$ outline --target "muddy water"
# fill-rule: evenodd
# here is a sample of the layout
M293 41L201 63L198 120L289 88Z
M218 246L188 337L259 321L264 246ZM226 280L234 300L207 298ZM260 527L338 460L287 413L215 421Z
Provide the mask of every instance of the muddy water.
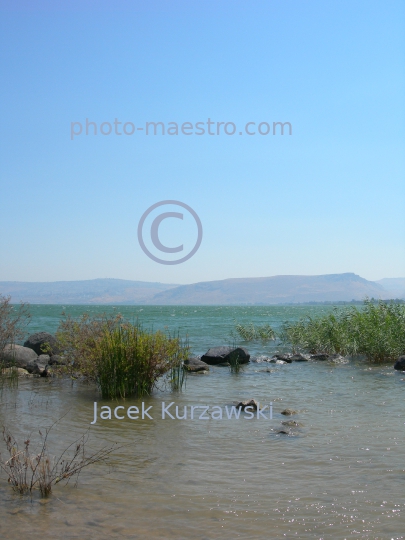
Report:
M185 390L177 395L162 391L144 400L154 420L99 420L90 429L89 450L117 442L122 447L115 452L109 465L100 463L83 471L77 487L58 484L49 500L35 494L32 500L14 494L2 475L0 483L0 538L51 538L108 539L113 538L166 539L299 538L322 539L397 539L405 537L405 485L403 396L405 389L405 376L389 367L371 367L360 362L340 365L307 362L284 365L252 363L240 374L232 376L226 368L216 368L207 375L189 376ZM20 439L30 433L35 442L37 429L61 418L50 434L49 450L55 454L87 429L93 418L93 402L103 405L95 389L83 384L70 385L59 381L37 379L21 381L18 390L4 392L1 399L0 424L6 423ZM161 403L173 401L182 409L184 405L227 405L244 398L255 398L263 403L273 402L273 419L174 420L161 418ZM301 427L287 428L280 423L293 418ZM285 417L281 413L286 407L298 411L293 417ZM140 405L142 400L127 400L123 406Z

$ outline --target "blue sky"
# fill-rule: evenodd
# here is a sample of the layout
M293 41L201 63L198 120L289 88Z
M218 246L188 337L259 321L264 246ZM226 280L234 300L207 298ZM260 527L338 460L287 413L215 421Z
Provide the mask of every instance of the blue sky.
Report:
M1 147L0 280L49 281L106 277L179 283L238 277L355 272L369 279L405 276L405 162L404 158L405 80L405 5L402 1L344 0L217 1L40 2L1 1ZM204 233L201 247L191 259L180 265L161 265L148 258L137 243L137 225L143 213L153 204L167 199L181 201L192 207L201 219ZM232 122L238 127L235 135L148 135L138 130L133 136L95 135L70 137L71 122L85 123L86 118L97 123L120 121L142 126L147 122ZM196 228L192 219L166 219L160 226L160 239L166 246L192 246ZM246 122L291 122L293 135L245 135Z

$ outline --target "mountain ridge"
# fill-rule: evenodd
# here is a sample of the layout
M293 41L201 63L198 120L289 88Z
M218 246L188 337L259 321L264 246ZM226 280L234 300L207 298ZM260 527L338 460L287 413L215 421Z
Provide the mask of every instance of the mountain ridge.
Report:
M0 282L0 294L11 297L13 302L25 301L34 304L131 305L224 305L256 304L263 305L299 303L362 300L367 296L384 299L396 297L405 297L405 289L402 296L398 296L397 291L405 282L405 278L385 278L376 282L367 280L353 273L306 275L283 275L253 278L230 278L222 280L207 281L184 285L105 278L89 280L45 282L30 282L4 281Z

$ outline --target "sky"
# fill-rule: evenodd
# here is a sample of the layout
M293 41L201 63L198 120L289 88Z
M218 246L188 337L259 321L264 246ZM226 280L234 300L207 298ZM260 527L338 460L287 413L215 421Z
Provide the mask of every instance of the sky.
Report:
M108 278L183 283L240 277L258 277L287 274L326 274L353 272L371 280L405 275L405 73L405 3L401 0L276 0L114 1L29 2L1 0L0 9L1 122L0 127L0 281L48 281ZM191 252L199 234L196 220L187 208L191 208L201 222L202 240L194 255L179 264L161 264L148 255L172 263ZM179 201L187 207L165 203L146 215L142 230L145 252L139 243L138 224L150 207L164 201ZM150 239L153 221L160 247ZM146 131L147 122L161 122L154 136L152 123ZM162 218L159 225L155 219L164 212L177 213Z

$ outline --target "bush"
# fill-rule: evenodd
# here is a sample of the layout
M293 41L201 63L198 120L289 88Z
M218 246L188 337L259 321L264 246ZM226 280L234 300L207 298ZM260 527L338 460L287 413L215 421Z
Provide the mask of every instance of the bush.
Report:
M18 382L18 374L17 369L13 366L6 370L3 354L6 344L14 344L19 340L23 338L25 326L29 323L30 317L28 304L21 303L17 308L9 303L11 298L0 295L0 391L2 391L4 384L11 386L17 386Z
M376 303L366 300L362 309L358 309L354 306L344 309L336 309L330 314L315 318L307 317L295 323L284 323L280 337L283 342L290 345L294 351L303 350L313 353L324 353L349 355L353 356L360 355L373 362L394 361L401 355L405 353L405 305L401 303L380 301Z
M18 308L10 304L11 298L0 295L0 360L5 347L8 344L14 344L24 336L24 328L29 323L30 317L28 304L21 303Z
M146 395L151 393L163 375L167 375L173 389L181 389L184 382L183 362L189 355L188 345L182 342L179 337L173 338L161 332L148 332L138 324L132 324L123 321L120 315L111 317L91 318L84 314L78 321L68 317L60 323L60 327L56 335L65 357L68 361L71 373L83 375L87 378L95 381L103 397L112 399Z

